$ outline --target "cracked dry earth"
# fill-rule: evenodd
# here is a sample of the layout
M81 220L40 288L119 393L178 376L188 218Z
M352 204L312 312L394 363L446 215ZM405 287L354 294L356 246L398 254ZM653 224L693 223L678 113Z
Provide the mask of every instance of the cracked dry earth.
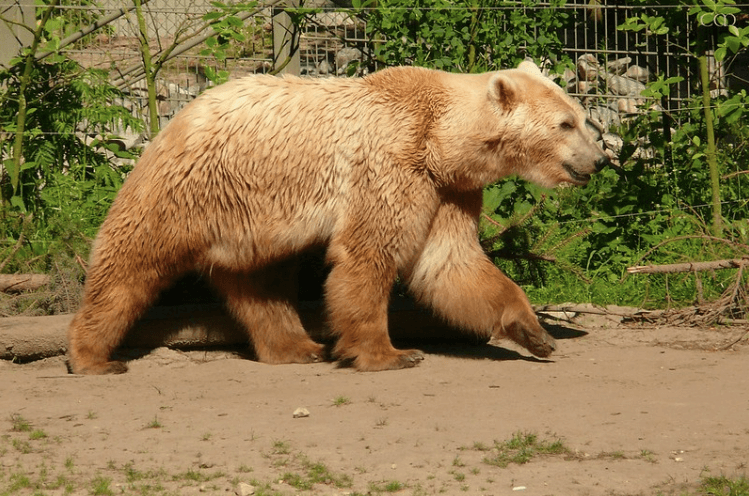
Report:
M362 374L330 363L272 366L254 362L227 351L180 351L161 348L135 356L126 375L84 378L67 374L63 357L22 364L0 362L0 494L100 495L139 494L303 494L322 495L367 494L616 495L693 494L705 475L739 477L749 473L749 350L745 328L712 328L627 327L601 317L549 327L558 340L558 354L540 361L505 341L480 345L425 345L426 358L416 369ZM500 455L514 436L535 439L525 458L501 462ZM550 454L539 448L556 441L559 449ZM297 408L307 409L308 416L294 417Z

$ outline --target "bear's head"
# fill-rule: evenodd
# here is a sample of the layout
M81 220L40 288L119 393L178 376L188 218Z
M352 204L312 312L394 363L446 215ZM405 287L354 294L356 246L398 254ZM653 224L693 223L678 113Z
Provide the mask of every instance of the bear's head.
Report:
M585 184L590 180L592 174L600 170L609 163L609 158L597 143L601 138L601 126L588 118L582 107L551 80L543 75L537 66L531 62L522 62L517 69L497 72L490 78L487 93L493 113L499 117L498 138L510 146L504 149L503 158L514 173L525 179L546 187L553 187L562 183Z
M609 163L609 158L597 143L601 136L601 127L586 116L584 109L531 62L522 62L518 68L479 75L452 78L452 94L461 94L460 99L451 100L461 104L449 106L439 131L441 144L440 151L445 163L455 164L448 168L448 182L461 189L476 188L513 174L545 187L553 187L563 183L586 184L593 174ZM455 129L461 129L463 143L456 142Z

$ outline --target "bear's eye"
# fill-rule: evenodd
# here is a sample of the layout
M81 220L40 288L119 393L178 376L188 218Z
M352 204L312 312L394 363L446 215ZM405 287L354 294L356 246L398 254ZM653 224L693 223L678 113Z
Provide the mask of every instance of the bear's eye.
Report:
M569 120L564 120L560 125L561 129L566 130L571 130L575 128L574 122Z

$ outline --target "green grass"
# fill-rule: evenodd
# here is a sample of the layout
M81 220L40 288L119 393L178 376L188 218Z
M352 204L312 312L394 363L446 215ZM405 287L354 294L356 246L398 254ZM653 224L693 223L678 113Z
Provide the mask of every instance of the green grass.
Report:
M31 424L23 417L19 414L12 414L10 419L12 425L11 430L15 432L28 432L32 430Z
M392 480L394 481L371 482L369 485L369 493L392 493L400 491L407 488L407 485L399 481Z
M19 452L23 454L28 454L33 451L31 445L28 441L25 441L17 439L13 439L12 442L13 447Z
M90 494L93 496L113 496L114 493L110 486L111 486L112 479L101 476L97 476L91 481L90 488Z
M569 449L558 439L550 441L546 440L540 440L536 434L527 432L516 432L511 439L504 442L496 442L492 450L493 454L484 458L485 463L503 468L511 464L523 464L527 463L536 456L553 455L565 455L569 453Z
M715 477L704 477L701 484L701 491L700 495L711 496L749 496L749 480L745 475L735 479L731 479L724 476L719 476Z
M537 457L563 455L570 465L581 463L558 439L543 439L533 433L517 432L509 439L490 446L479 443L473 445L474 455L462 449L460 454L442 465L442 474L425 475L424 481L431 481L429 488L416 481L406 483L396 480L369 480L364 478L367 471L363 469L354 472L366 489L354 492L354 477L337 472L325 463L308 459L305 454L295 452L288 441L277 441L272 444L277 451L285 452L267 456L284 460L284 470L263 472L262 480L248 479L248 473L255 471L245 465L239 466L232 474L189 468L180 472L170 472L150 464L139 467L132 461L123 465L115 462L103 463L100 471L86 475L75 469L75 458L46 459L35 467L25 467L20 463L14 467L0 467L0 496L22 496L56 494L60 496L79 494L94 496L134 495L141 496L169 496L181 494L184 487L192 487L208 494L224 494L241 482L247 482L255 487L255 496L286 496L290 494L329 493L346 493L352 496L382 496L395 493L418 496L429 494L453 494L483 488L476 486L481 464L476 457L485 457L483 461L494 467L483 469L487 473L486 484L494 484L496 477L491 477L491 472L513 463L528 463ZM749 481L746 477L708 476L704 474L700 481L666 491L651 493L662 496L749 496ZM617 451L605 452L607 459L649 461L654 455L649 449L628 453Z
M155 415L154 419L145 426L146 429L159 429L163 427L162 423L160 422L156 416Z
M47 434L44 431L37 429L32 431L29 435L29 439L32 440L39 440L47 438Z
M183 472L176 475L172 476L172 481L185 481L197 483L202 483L217 479L223 477L225 474L219 471L212 473L205 473L198 470L194 470L190 468Z

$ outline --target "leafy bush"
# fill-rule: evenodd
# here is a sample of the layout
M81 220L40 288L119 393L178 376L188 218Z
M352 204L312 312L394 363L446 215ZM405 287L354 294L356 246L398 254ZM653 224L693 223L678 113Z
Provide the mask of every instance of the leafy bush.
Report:
M0 129L11 136L16 132L20 104L26 107L25 129L21 141L21 165L16 189L11 183L7 158L0 182L3 200L1 214L0 235L12 247L22 234L26 240L10 262L4 266L4 271L31 270L48 270L51 253L60 251L86 254L88 244L106 213L129 168L114 161L115 158L133 158L109 141L117 129L143 129L142 121L135 118L123 107L114 103L122 95L107 82L105 72L94 70L85 70L72 61L56 57L49 62L33 62L24 94L19 93L22 63L18 61L7 70L0 71L0 83L4 89L0 97ZM4 157L13 157L13 140L4 140L1 146Z
M724 291L735 275L729 271L702 276L689 274L638 276L627 277L625 268L642 263L661 264L740 257L749 251L749 213L745 199L749 186L749 178L742 168L749 158L749 128L739 117L749 103L746 92L739 92L713 108L720 161L722 168L721 194L724 216L729 222L723 238L714 238L708 220L711 211L708 168L705 163L705 144L700 137L704 129L704 114L696 101L686 106L692 111L674 131L670 143L663 143L660 113L645 113L626 123L618 130L625 143L619 157L621 167L607 169L596 175L588 186L547 191L515 179L508 179L485 189L485 209L490 219L483 223L483 243L500 267L522 284L533 285L526 289L532 298L543 302L590 301L601 304L620 304L662 306L669 303L689 304L700 298L714 298ZM651 145L660 141L672 153L672 169L665 166L658 148Z
M367 19L367 34L375 40L375 55L379 61L389 65L407 64L461 72L476 72L515 66L526 57L547 61L559 69L570 62L564 54L558 32L569 20L567 12L557 9L564 4L564 0L553 0L541 9L539 0L524 0L520 2L499 2L492 0L472 0L460 4L447 0L417 0L406 5L400 0L377 0L376 8L370 9L372 1L354 1L353 6Z

